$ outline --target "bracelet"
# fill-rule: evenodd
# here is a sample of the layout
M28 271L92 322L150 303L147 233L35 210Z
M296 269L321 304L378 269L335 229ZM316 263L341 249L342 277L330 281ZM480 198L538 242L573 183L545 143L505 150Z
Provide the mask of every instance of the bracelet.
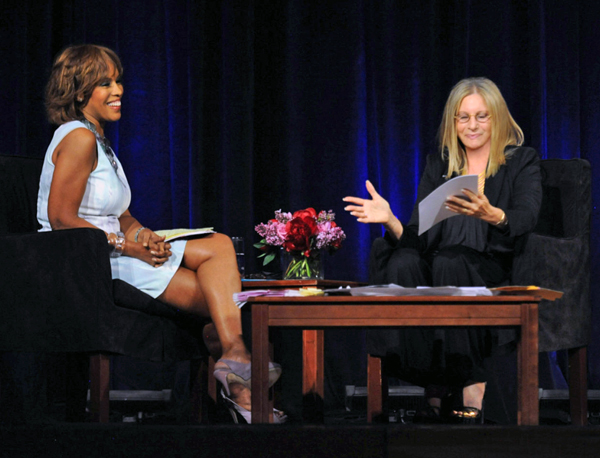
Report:
M502 216L498 222L494 224L496 225L494 226L502 227L506 225L507 221L506 215L504 211L503 210Z
M146 227L141 226L136 232L134 238L134 240L137 244L138 240L138 237L140 233L143 229L149 229Z
M114 243L114 246L109 240L109 244L110 244L114 247L110 255L111 258L116 258L120 257L123 253L125 245L125 237L123 233L121 232L117 232L116 235L116 239Z

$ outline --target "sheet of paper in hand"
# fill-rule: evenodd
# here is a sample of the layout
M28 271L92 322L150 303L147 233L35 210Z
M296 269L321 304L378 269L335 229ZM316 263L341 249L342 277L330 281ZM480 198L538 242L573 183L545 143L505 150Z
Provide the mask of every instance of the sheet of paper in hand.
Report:
M464 196L461 189L468 189L477 194L478 184L478 175L462 175L449 180L437 188L419 203L419 226L418 235L422 234L438 223L452 216L456 216L458 214L446 209L445 202L448 197L453 195L460 196Z

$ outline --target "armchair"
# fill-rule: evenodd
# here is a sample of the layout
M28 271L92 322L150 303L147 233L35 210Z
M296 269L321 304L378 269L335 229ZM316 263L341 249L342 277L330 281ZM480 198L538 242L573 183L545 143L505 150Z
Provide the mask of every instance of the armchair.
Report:
M112 280L105 233L96 229L77 229L39 233L36 217L37 192L43 160L19 157L0 156L0 242L5 250L4 262L0 264L0 276L3 281L0 290L0 352L57 352L89 356L90 370L90 410L94 421L108 422L109 355L126 355L150 361L173 361L198 360L208 355L200 337L204 322L179 312L120 280ZM76 396L69 396L68 401L79 403L79 412L83 413L87 382Z
M589 246L591 211L591 170L588 161L580 159L560 160L560 159L541 160L543 195L542 205L538 223L533 233L519 241L513 265L512 285L535 285L565 292L563 298L554 302L542 301L539 308L539 352L568 350L569 368L569 390L572 424L577 425L587 425L587 346L590 342L591 326L590 281L590 250ZM368 412L368 419L378 413L377 408L380 402L378 394L383 388L382 396L386 399L387 377L383 377L381 359L368 354L368 383L369 397L376 399Z
M542 206L536 230L528 236L514 262L512 283L522 285L536 285L563 291L563 298L554 302L542 301L539 310L539 352L568 350L569 371L568 378L572 424L587 425L587 347L590 341L591 328L590 274L591 165L584 159L550 159L541 161L543 192Z

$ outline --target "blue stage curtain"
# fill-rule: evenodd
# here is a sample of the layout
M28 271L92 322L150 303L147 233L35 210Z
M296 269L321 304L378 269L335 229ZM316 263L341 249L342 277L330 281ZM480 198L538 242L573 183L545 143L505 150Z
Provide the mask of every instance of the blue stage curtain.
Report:
M125 69L122 120L107 131L127 171L133 191L132 213L151 228L214 226L218 231L247 239L247 271L259 271L251 243L258 240L253 226L272 217L275 210L293 211L307 207L334 211L348 237L342 249L327 263L327 278L367 280L367 261L371 240L382 233L380 227L360 225L344 212L342 198L347 195L366 196L364 181L370 179L404 222L409 218L426 154L437 152L436 135L444 103L451 88L461 77L486 76L499 84L513 115L525 132L526 144L537 148L543 158L581 157L590 160L595 177L600 171L600 39L597 25L600 3L594 0L576 2L440 0L403 1L335 0L318 1L119 0L57 1L42 2L6 0L0 8L0 67L3 153L42 157L53 130L44 119L43 90L53 57L68 44L90 42L109 46L119 53ZM600 315L595 311L590 370L591 386L600 387ZM592 237L592 277L600 274L597 212L595 204ZM593 304L600 298L600 283L593 281ZM594 203L600 201L600 190L594 189Z

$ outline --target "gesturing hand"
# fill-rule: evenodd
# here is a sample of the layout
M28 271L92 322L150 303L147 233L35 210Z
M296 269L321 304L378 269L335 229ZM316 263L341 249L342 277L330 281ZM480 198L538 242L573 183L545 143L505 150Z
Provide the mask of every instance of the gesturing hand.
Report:
M343 201L355 204L346 206L344 209L350 212L351 215L357 217L357 221L364 223L379 223L386 224L393 216L388 202L378 194L371 182L367 179L366 184L366 188L372 198L373 199L364 199L350 196L343 198Z
M381 196L377 192L371 182L367 179L366 184L366 188L372 199L364 199L350 196L343 198L343 201L351 203L355 205L349 205L343 208L353 216L357 217L357 221L363 223L380 223L384 225L386 229L394 234L398 239L402 235L403 229L400 222L393 213L388 202Z

